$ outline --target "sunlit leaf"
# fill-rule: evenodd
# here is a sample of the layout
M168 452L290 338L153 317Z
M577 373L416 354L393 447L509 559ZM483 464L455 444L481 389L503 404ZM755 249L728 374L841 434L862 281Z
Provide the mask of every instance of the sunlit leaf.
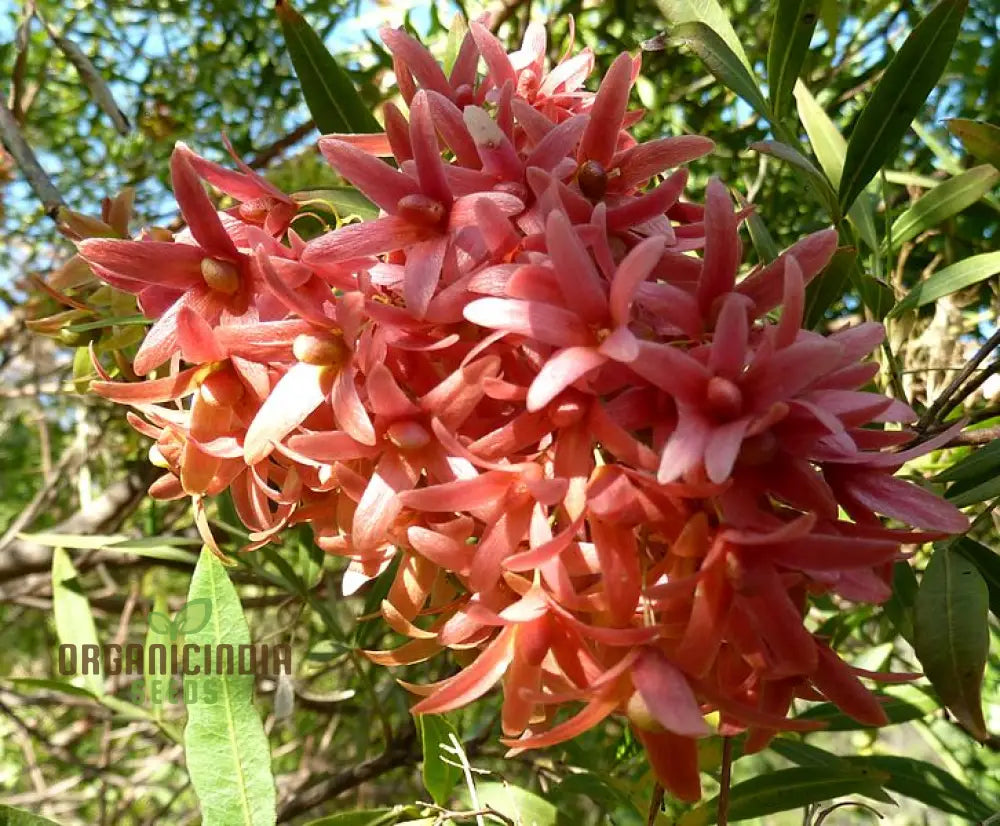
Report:
M974 204L1000 180L1000 171L988 165L982 165L969 170L942 183L922 196L893 222L891 230L891 240L894 248L919 235L926 230L937 226L947 219Z
M442 806L447 804L455 787L462 775L461 768L455 764L455 759L442 750L442 746L451 744L450 735L456 735L455 729L444 716L433 714L417 715L423 754L423 766L422 773L424 785L435 803Z
M185 674L185 689L191 683L195 693L202 701L189 703L184 739L187 767L201 806L204 822L240 826L273 826L276 821L276 798L268 741L259 715L253 703L254 674L210 674ZM237 648L251 643L250 633L235 589L225 568L212 552L202 551L191 582L187 601L207 600L211 607L210 621L202 628L187 635L185 644L214 647L225 644ZM215 702L206 701L215 688Z
M752 73L752 67L739 38L731 25L729 15L716 0L658 0L658 5L668 22L676 26L695 22L703 24L725 43L747 71Z
M381 127L359 95L352 80L326 48L319 36L287 0L278 0L275 7L285 38L285 42L308 107L319 130L324 133L368 133L381 131Z
M841 205L847 210L882 166L893 158L904 135L943 73L957 37L968 0L941 0L912 31L891 61L866 103L851 134L844 162L844 169L838 192Z
M968 153L1000 170L1000 127L993 124L967 119L952 119L945 122L950 132L959 138Z
M27 811L0 804L0 826L59 826L53 821L39 816Z
M77 663L84 686L93 694L99 696L104 693L104 683L100 667L87 667L87 673L83 673L83 646L93 646L95 650L99 643L96 628L88 598L81 588L77 578L77 573L66 551L59 546L53 551L52 565L53 611L58 639L61 644L75 648Z
M974 255L959 261L933 273L930 277L915 286L890 312L889 317L897 316L906 311L926 305L944 296L986 280L1000 272L1000 251Z

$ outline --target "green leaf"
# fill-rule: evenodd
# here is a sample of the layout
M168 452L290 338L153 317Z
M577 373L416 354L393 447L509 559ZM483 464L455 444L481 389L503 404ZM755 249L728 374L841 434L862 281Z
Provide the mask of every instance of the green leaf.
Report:
M0 805L0 826L60 826L53 821L24 810L11 807L4 805Z
M959 31L968 0L941 0L913 30L890 62L864 107L851 134L844 163L844 170L838 193L842 209L849 208L882 166L894 157L900 142L943 73Z
M492 782L478 785L477 792L481 806L489 806L522 826L553 826L557 823L558 813L556 806L536 794L513 785Z
M819 18L821 0L778 0L775 9L767 58L767 75L771 108L775 118L780 120L786 115L792 104L792 90L800 73Z
M799 179L800 186L804 186L819 203L826 206L831 215L835 214L838 208L836 194L827 177L807 158L794 148L778 141L761 141L750 145L749 149L783 160L806 174L806 179Z
M177 613L173 622L173 626L178 636L182 635L189 636L196 634L206 627L211 618L213 605L212 600L208 598L201 598L188 601Z
M378 214L378 207L355 189L350 187L335 187L327 189L309 190L294 193L291 197L298 203L302 205L317 203L324 205L330 211L342 220L356 216L364 220L370 220L376 218Z
M994 809L963 784L942 769L928 762L900 756L874 755L859 757L845 757L846 762L851 765L889 774L884 783L885 788L925 804L939 811L957 815L966 819L980 821L995 813Z
M667 20L675 26L695 22L700 23L711 29L716 36L723 41L744 67L748 73L752 73L752 66L735 31L729 21L729 16L716 0L658 0L658 5Z
M988 586L990 612L1000 619L1000 555L988 547L967 537L961 537L954 543L953 547L973 563Z
M988 608L988 587L976 568L968 558L946 545L938 545L924 573L916 599L914 617L915 635L914 644L915 652L928 678L944 704L974 737L983 741L988 735L982 711L981 688L989 647Z
M936 226L975 203L1000 180L1000 171L988 165L982 165L969 170L942 183L922 196L893 222L891 233L893 249L926 230Z
M698 55L712 74L727 87L741 97L763 118L769 119L770 115L766 102L751 69L744 64L720 35L709 26L701 22L688 22L671 29L671 41L688 46Z
M964 507L991 499L1000 495L1000 477L993 477L971 487L963 486L954 486L947 491L946 496L950 503L958 507Z
M304 826L384 826L395 822L399 815L396 809L382 808L378 809L356 810L337 813L317 820L310 821Z
M98 646L97 631L88 599L81 589L77 580L77 573L66 551L57 547L53 551L52 570L53 596L53 611L58 639L61 644L73 646L76 650L78 667L82 666L82 646ZM104 683L99 665L97 669L87 668L89 673L80 675L85 687L94 695L100 697L104 692Z
M976 482L996 476L1000 476L1000 440L995 440L977 449L934 477L935 482Z
M803 83L799 80L794 87L793 94L796 100L798 112L813 150L825 174L834 187L840 187L848 144L836 126ZM869 198L865 196L857 199L847 212L849 218L861 237L872 251L878 249L873 206ZM831 214L836 221L840 218L841 209L838 203Z
M870 794L878 791L881 784L889 775L881 771L863 772L853 769L841 770L832 766L814 767L801 766L769 772L735 784L730 789L729 821L734 822L799 808L809 804L824 801L847 794ZM695 823L712 822L716 815L718 800L717 796L689 812L677 822L679 826Z
M986 122L963 119L952 119L945 122L950 132L959 138L968 153L1000 170L1000 127Z
M913 628L913 617L914 605L919 586L916 575L908 561L897 561L893 566L892 596L883 604L883 610L894 626L904 639L912 645L914 635Z
M133 314L128 316L118 316L101 319L97 321L68 325L65 329L70 332L82 332L114 326L129 326L133 325L146 326L153 324L152 320L140 314Z
M939 708L939 704L934 698L912 686L899 686L876 693L891 724L899 724L922 718ZM827 723L823 731L846 731L863 730L870 727L845 714L834 703L821 703L799 714L796 719L817 720Z
M124 553L155 559L184 562L194 564L197 560L197 556L189 551L182 550L177 546L197 544L197 540L169 537L134 538L120 535L83 535L41 532L33 534L24 533L18 534L19 538L39 544L73 550L101 550Z
M924 281L916 285L896 306L890 313L889 317L897 316L905 311L915 309L935 301L940 298L983 281L1000 272L1000 251L971 256L937 271Z
M422 773L424 785L435 803L440 806L445 806L450 799L452 792L462 775L462 770L442 752L442 746L451 743L450 735L457 736L454 728L446 718L441 715L431 714L417 714L423 752L423 766Z
M836 250L830 261L824 269L806 288L804 318L804 326L809 329L816 329L823 321L826 310L842 297L856 263L857 251L854 247L844 247Z
M280 20L288 52L303 92L308 107L319 130L324 133L378 133L382 128L359 95L350 77L340 66L326 48L319 36L287 0L277 0L275 9Z
M217 687L215 702L193 702L188 705L188 719L184 734L186 758L191 781L200 802L205 826L273 826L276 821L275 785L271 769L268 741L260 718L253 704L254 674L205 674L185 675L185 688L192 682L199 697L208 699L209 680ZM205 627L186 636L186 644L213 647L227 643L238 651L238 646L250 644L250 633L236 592L223 565L211 552L203 550L193 575L188 595L188 604L205 599L211 606L211 619Z

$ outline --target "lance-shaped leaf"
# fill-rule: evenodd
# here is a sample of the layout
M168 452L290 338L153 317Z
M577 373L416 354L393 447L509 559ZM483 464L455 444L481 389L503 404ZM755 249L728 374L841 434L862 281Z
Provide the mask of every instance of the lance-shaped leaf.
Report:
M151 646L156 645L163 646L165 654L169 654L169 648L172 638L173 624L169 617L166 593L159 589L154 598L154 605L147 618L147 631L144 642L144 661L147 665L144 674L146 700L150 707L154 716L158 719L162 718L163 701L166 696L171 677L169 656L165 656L163 669L158 668L160 664L158 658L150 656Z
M440 806L447 805L453 790L461 777L462 771L452 758L443 753L442 746L451 742L450 735L457 736L454 728L443 715L425 714L417 716L423 752L423 768L422 773L424 785L435 803Z
M895 317L906 311L918 308L949 294L981 282L1000 272L1000 251L971 256L936 272L924 281L919 283L894 307L888 316Z
M820 0L780 0L776 3L767 58L767 76L772 113L778 121L787 114L792 104L792 91L802 68L818 18L821 4Z
M825 268L806 288L803 327L815 330L823 321L826 310L842 297L856 263L857 251L854 247L845 247L837 250Z
M779 159L786 162L805 174L805 178L799 178L799 185L808 190L819 203L825 206L831 215L836 214L838 208L836 194L827 177L807 158L796 149L778 141L760 141L750 145L750 149Z
M793 92L797 105L798 112L814 152L825 174L834 187L838 187L841 182L847 148L847 143L831 119L803 83L799 81L795 85ZM849 218L866 244L874 251L878 248L873 207L869 198L865 196L857 199L847 212ZM831 216L838 218L841 211L838 204Z
M132 130L129 121L118 106L108 85L92 61L75 42L59 34L47 21L42 21L52 41L74 67L96 104L111 120L119 134L126 135Z
M53 551L52 568L53 610L59 643L75 647L77 662L82 671L86 659L83 654L85 646L97 650L98 640L95 623L87 596L82 590L74 567L66 551L58 547ZM82 674L84 687L99 698L104 692L103 678L99 667L87 667L87 673Z
M959 138L968 153L1000 170L1000 126L984 122L966 119L952 119L945 122L947 127L952 134Z
M726 43L729 48L747 70L751 72L751 64L735 31L730 23L728 14L716 0L659 0L658 4L665 17L670 23L678 26L684 24L694 22L702 23L715 32L720 39Z
M403 813L397 809L380 808L376 809L356 810L340 812L306 823L305 826L385 826L396 822Z
M975 203L1000 181L1000 171L987 164L968 170L940 184L922 196L894 221L891 230L892 248L897 248L903 243L917 236L925 230L936 226Z
M839 187L839 202L845 210L850 207L882 166L893 158L904 135L943 73L959 31L968 0L941 0L913 30L889 64L865 105L852 132L844 163L844 171Z
M688 22L671 29L671 38L674 42L688 46L698 55L712 74L727 87L741 97L763 118L769 119L770 115L766 102L751 69L741 60L726 41L711 27L701 22Z
M319 36L287 0L278 0L275 7L283 30L287 49L300 84L308 107L319 130L324 133L368 133L381 131L381 127L359 95L349 75L345 72L326 48Z
M254 674L197 674L185 675L185 690L192 683L191 694L204 700L188 704L188 721L184 733L187 767L201 806L204 823L238 826L273 826L276 821L276 798L268 742L260 717L253 704ZM228 645L235 651L251 642L249 630L236 592L223 565L213 553L204 548L192 578L188 596L188 604L206 600L211 606L209 621L202 629L186 634L186 644L202 647ZM214 703L205 701L213 689L216 695Z
M879 794L881 782L889 778L887 773L878 771L866 772L857 770L852 767L841 769L839 764L810 767L797 767L772 771L735 784L730 788L729 821L735 821L761 817L849 794ZM679 826L714 823L718 806L717 796L685 814L678 822Z
M927 676L945 705L974 737L983 741L988 735L984 719L981 698L982 683L989 646L988 609L988 588L980 573L968 558L948 546L937 546L924 573L915 604L914 623L915 631L914 648Z

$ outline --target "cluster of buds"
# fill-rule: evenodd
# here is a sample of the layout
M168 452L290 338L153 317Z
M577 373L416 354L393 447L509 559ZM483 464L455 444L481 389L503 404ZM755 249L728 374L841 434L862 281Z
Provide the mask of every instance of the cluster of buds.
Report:
M407 113L388 103L381 134L324 136L318 146L331 166L380 208L380 217L339 227L307 242L292 228L299 204L242 164L230 171L178 145L170 162L174 191L188 228L175 235L159 230L132 240L84 239L78 249L100 279L136 297L152 324L131 365L144 382L95 381L95 392L135 408L130 422L156 442L153 454L167 471L151 488L156 497L211 497L228 488L255 547L308 522L321 549L346 558L345 592L353 592L399 560L381 613L406 644L367 655L385 665L414 664L450 648L468 665L440 683L414 687L417 714L463 707L501 684L503 741L514 751L558 744L617 714L626 716L664 787L686 801L700 797L697 738L746 732L745 751L762 749L777 731L814 725L787 717L793 699L828 700L873 727L886 721L880 702L858 678L893 678L852 668L803 623L811 596L830 593L848 601L883 602L901 546L963 530L966 517L925 490L893 475L907 460L947 442L952 432L912 448L907 430L883 425L913 421L910 408L869 388L878 366L865 359L884 337L881 325L866 322L825 337L803 328L804 290L838 247L835 230L815 232L740 279L742 219L721 181L708 182L703 204L681 200L688 173L680 166L711 151L708 138L678 135L638 144L628 131L642 116L627 104L641 61L619 55L594 93L584 88L595 58L587 48L547 68L545 30L532 24L519 51L509 54L485 26L473 23L448 74L403 30L383 30ZM239 204L218 213L202 185L207 181Z

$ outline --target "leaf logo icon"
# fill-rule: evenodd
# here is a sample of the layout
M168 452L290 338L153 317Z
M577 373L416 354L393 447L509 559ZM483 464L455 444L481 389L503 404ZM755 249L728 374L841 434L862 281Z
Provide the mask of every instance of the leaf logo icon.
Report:
M204 628L208 623L211 617L212 609L211 601L205 597L187 602L179 611L173 621L165 613L154 611L149 612L149 628L159 634L168 635L171 641L175 641L181 636L196 633Z

